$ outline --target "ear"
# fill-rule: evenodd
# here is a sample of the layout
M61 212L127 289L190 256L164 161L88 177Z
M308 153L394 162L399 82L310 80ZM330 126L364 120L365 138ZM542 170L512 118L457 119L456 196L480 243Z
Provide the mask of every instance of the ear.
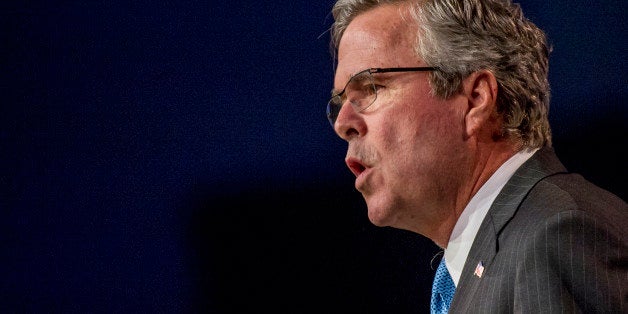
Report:
M465 130L467 136L479 136L480 131L484 130L492 134L494 130L496 119L494 119L496 112L496 104L498 89L497 81L493 73L487 70L482 70L473 73L463 80L463 93L468 104L468 109L465 116Z

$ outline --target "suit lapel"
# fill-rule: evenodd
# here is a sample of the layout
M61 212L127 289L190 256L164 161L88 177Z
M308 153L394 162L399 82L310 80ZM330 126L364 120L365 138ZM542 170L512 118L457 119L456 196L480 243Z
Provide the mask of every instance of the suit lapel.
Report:
M452 310L461 311L469 311L470 302L473 301L483 274L479 276L475 274L479 264L482 269L480 273L490 272L492 263L498 251L498 236L501 231L515 214L521 202L535 184L549 175L559 172L567 171L560 162L551 148L543 148L538 151L516 171L500 192L491 206L477 233L462 271L458 286L451 305Z

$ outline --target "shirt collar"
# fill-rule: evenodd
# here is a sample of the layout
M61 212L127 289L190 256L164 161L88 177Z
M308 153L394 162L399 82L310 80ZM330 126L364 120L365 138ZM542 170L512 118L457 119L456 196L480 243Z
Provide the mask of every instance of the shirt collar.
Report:
M463 211L455 225L444 253L447 267L456 286L459 280L466 260L472 244L481 224L485 217L491 205L501 190L517 169L535 153L539 148L523 150L514 155L501 165L472 198Z

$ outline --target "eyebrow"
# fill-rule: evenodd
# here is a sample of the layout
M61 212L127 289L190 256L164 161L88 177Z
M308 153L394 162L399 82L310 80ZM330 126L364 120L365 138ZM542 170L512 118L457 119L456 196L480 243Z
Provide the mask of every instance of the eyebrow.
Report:
M334 89L331 90L331 97L337 96L337 95L345 90L349 83L351 81L359 74L361 74L366 71L370 69L371 68L366 68L368 69L361 70L356 72L352 74L346 82L342 90L338 91ZM362 78L363 81L366 78ZM360 81L355 81L358 82Z

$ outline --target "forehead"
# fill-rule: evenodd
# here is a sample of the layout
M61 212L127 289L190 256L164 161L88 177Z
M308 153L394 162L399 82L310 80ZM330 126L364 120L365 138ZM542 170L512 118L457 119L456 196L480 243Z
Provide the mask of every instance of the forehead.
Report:
M417 32L416 22L410 18L406 7L397 5L384 5L358 15L347 27L339 44L338 51L338 65L336 73L336 80L346 81L353 74L366 68L377 67L411 66L419 64L419 59L414 50Z

